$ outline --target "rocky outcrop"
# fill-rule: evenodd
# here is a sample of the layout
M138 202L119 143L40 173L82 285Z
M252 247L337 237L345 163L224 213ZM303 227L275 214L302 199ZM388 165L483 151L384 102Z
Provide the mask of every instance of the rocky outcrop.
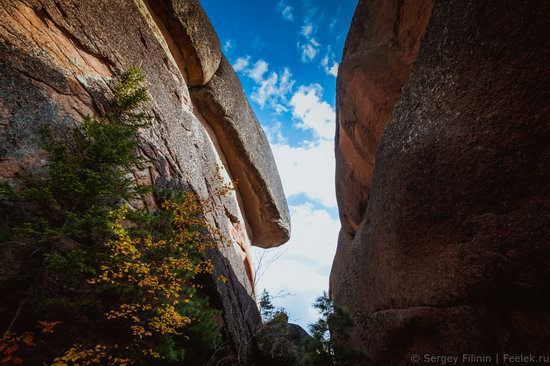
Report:
M166 43L188 85L192 86L203 85L209 81L220 65L222 54L219 40L208 18L204 12L198 0L172 0L158 1L142 0L161 33ZM145 12L145 16L149 15Z
M336 155L338 191L342 228L331 276L331 293L335 302L348 308L356 321L353 344L366 350L375 365L408 364L414 355L440 355L459 355L463 365L462 354L484 354L494 358L497 353L518 353L549 354L550 319L547 312L550 275L546 263L550 258L550 110L548 104L550 73L547 64L550 42L546 29L550 19L549 2L509 1L360 1L349 33L338 78Z
M264 147L269 145L266 137L261 128L256 122L256 118L247 101L237 76L228 61L224 57L218 70L209 83L202 87L192 88L191 97L197 109L203 117L206 124L210 126L215 136L220 136L217 140L224 156L240 158L227 159L227 164L238 184L242 204L251 228L252 236L255 245L266 248L275 246L289 239L290 230L288 212L285 198L271 151Z
M404 83L407 79L415 59L430 15L431 1L424 0L400 4L396 1L362 1L358 4L346 43L337 83L337 109L338 121L336 159L337 178L336 183L342 229L342 235L353 236L362 220L365 212L372 179L377 145Z
M257 360L258 364L268 366L292 366L304 364L304 347L311 337L301 326L288 322L288 317L287 313L279 312L271 319L258 328L256 337L258 350L258 356Z
M221 53L218 39L198 1L178 0L149 1L137 0L87 2L66 0L4 0L0 5L0 180L16 181L19 173L40 169L44 164L40 133L44 125L51 125L60 133L86 116L106 109L117 79L131 66L139 66L145 75L150 96L149 112L155 116L154 125L142 133L141 150L150 162L135 172L136 180L142 183L169 184L186 187L203 197L210 196L220 185L218 165L225 180L240 178L243 186L227 197L216 198L215 209L208 218L226 241L210 254L216 265L215 277L222 274L229 279L228 285L215 281L214 297L223 311L225 328L229 335L235 364L249 364L251 334L261 320L253 296L251 261L248 253L250 245L269 247L283 244L288 239L290 227L288 211L270 147L245 97L240 84Z

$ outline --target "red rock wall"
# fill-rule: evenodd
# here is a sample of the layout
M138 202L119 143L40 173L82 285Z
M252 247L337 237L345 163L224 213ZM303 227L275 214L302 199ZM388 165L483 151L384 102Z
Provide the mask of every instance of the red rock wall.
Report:
M550 317L548 310L550 242L550 109L548 102L550 80L549 47L550 2L544 1L411 1L372 1L360 1L349 33L337 84L338 131L336 144L338 200L341 211L342 228L331 276L331 292L336 302L349 308L356 322L353 343L368 352L375 365L409 364L411 355L444 354L549 353Z

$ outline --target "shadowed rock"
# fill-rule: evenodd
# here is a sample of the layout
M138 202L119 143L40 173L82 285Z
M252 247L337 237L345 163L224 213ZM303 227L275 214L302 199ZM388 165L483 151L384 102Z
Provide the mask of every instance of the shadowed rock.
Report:
M337 144L339 192L343 227L331 276L331 292L336 302L350 309L357 323L352 343L367 350L376 365L408 364L413 354L423 355L520 353L549 354L550 325L547 294L550 286L550 168L550 111L548 103L550 76L548 65L550 38L547 28L550 18L549 2L511 1L460 1L427 2L415 18L428 20L425 31L417 24L404 33L400 25L413 2L360 1L348 38L338 82L338 112L339 132ZM355 51L381 47L397 53L405 44L395 34L420 41L416 58L411 52L405 69L392 67L393 61L374 62L371 53ZM370 170L359 169L366 166L357 156L372 158ZM363 79L351 79L353 73L364 73ZM375 59L385 52L375 51ZM459 364L473 364L463 359Z

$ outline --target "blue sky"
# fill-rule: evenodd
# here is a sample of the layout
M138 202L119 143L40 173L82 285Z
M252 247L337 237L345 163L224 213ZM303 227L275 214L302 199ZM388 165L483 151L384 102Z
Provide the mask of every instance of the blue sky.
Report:
M334 187L334 160L333 147L335 112L335 80L345 39L357 0L330 1L326 0L239 0L230 2L219 0L200 0L218 34L225 54L237 72L252 106L270 141L288 201L292 222L292 238L285 246L269 250L253 248L255 266L259 266L257 292L265 288L275 297L274 303L288 311L292 321L305 327L316 319L316 312L311 306L317 296L327 289L330 268L336 247L339 226ZM287 296L276 297L280 294L292 294Z

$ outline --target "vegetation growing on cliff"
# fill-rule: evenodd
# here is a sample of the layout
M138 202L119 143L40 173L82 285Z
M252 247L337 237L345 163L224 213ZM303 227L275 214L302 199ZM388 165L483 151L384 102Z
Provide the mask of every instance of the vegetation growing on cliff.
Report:
M336 305L325 291L322 296L318 297L313 306L318 310L320 317L318 321L310 325L310 329L312 337L307 339L304 344L304 357L303 361L304 365L319 366L341 366L354 365L360 362L364 365L367 360L366 356L363 352L349 347L348 343L350 337L348 333L354 324L353 320L348 312L343 308Z
M203 216L209 205L191 192L160 191L136 184L131 171L144 162L138 152L138 131L151 123L151 117L138 110L148 98L141 73L132 67L116 88L116 105L106 114L87 117L62 139L48 131L46 137L47 175L21 177L22 189L4 183L0 192L1 235L0 250L5 262L0 272L0 289L11 294L2 313L13 308L13 316L6 320L7 328L0 342L0 365L52 362L56 365L122 365L136 363L158 363L203 358L220 343L219 312L209 307L207 298L200 293L199 275L212 272L212 264L204 255L208 247L214 245L214 232ZM152 194L161 205L154 210L135 209L129 204L144 197Z
M269 359L270 365L334 366L344 366L367 363L368 359L364 353L350 347L347 343L349 336L348 332L354 325L352 318L346 310L334 304L326 292L321 296L317 298L313 306L317 309L320 315L319 319L309 326L311 336L304 335L300 341L291 340L288 319L288 315L284 309L274 307L271 295L264 289L259 302L260 308L265 324L257 336L258 342Z

